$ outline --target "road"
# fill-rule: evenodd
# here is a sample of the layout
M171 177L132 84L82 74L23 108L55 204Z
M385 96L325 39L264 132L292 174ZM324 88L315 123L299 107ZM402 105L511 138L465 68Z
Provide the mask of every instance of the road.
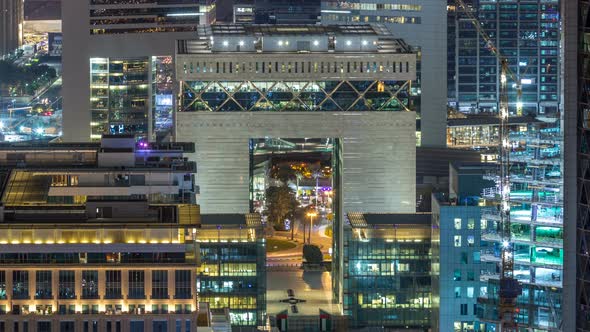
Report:
M280 251L267 254L267 265L272 266L285 266L300 265L302 262L303 234L302 230L296 229L295 236L294 237L298 244L295 248ZM311 242L319 247L325 255L328 255L332 244L332 238L325 235L325 230L328 225L324 225L320 226L314 226L312 231ZM285 240L291 240L291 232L281 232L275 231L273 237L273 238Z

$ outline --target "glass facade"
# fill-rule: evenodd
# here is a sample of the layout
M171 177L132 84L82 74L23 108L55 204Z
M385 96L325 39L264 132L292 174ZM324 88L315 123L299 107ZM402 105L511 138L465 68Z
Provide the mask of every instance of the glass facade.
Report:
M35 280L36 282L35 299L53 299L52 288L52 270L47 270L45 271L36 271Z
M129 286L128 297L132 299L145 299L145 272L142 270L132 270L128 272L129 276Z
M90 63L91 84L90 89L90 106L92 114L91 126L92 130L91 136L94 140L98 140L102 134L135 134L146 138L148 134L148 120L150 108L149 95L149 63L147 58L118 59L114 58L91 58Z
M431 323L431 255L430 226L414 232L409 225L400 226L398 235L398 227L394 225L380 226L371 226L371 228L359 228L344 225L344 261L343 302L344 314L350 316L350 323L352 327L382 326L396 328L428 328Z
M168 270L153 270L152 273L152 299L169 299L168 292Z
M212 81L190 81L182 83L181 111L215 111L220 112L243 111L400 111L409 109L409 82L391 81L282 81L277 82L269 81L248 81L244 82ZM368 67L379 64L367 63ZM289 68L295 65L288 63ZM321 62L322 71L324 66Z
M515 82L509 77L508 84L510 108L511 114L516 114L517 85L522 86L522 114L534 115L539 114L554 114L558 111L559 95L559 32L560 20L558 0L508 1L501 2L485 0L474 3L466 1L468 5L472 6L483 30L487 33L501 54L508 59L510 69L521 82ZM499 94L499 78L500 66L490 44L484 42L466 15L460 11L454 12L455 7L450 8L454 11L449 11L449 29L456 37L454 43L449 43L448 55L455 57L454 61L449 59L449 72L448 80L449 98L459 111L466 113L494 113L498 112Z
M210 308L230 308L231 325L242 326L250 326L263 325L266 317L266 273L265 258L266 252L264 239L260 239L253 242L226 243L204 242L200 243L201 264L197 272L197 290L199 294L199 302L209 302Z
M152 136L159 138L168 134L172 131L174 123L173 115L174 105L176 104L175 85L173 58L170 56L151 57L152 106L152 120L151 127L153 131Z
M148 33L159 32L173 32L196 31L196 24L206 24L215 22L215 0L190 1L184 0L131 0L127 1L109 0L90 0L90 8L89 12L90 22L90 34Z
M578 75L577 90L578 88L577 110L577 191L577 220L576 227L577 231L576 256L577 268L576 281L576 314L578 331L590 331L590 256L589 252L590 240L590 206L590 174L589 170L590 152L590 18L588 14L590 9L590 2L586 0L578 0L578 12L572 11L572 15L578 15L578 34L577 39Z
M422 11L422 5L416 4L407 4L405 0L398 4L397 1L387 1L390 3L382 3L381 1L367 0L355 0L351 1L322 1L322 20L326 20L350 23L384 23L407 24L422 24L422 18L419 13Z

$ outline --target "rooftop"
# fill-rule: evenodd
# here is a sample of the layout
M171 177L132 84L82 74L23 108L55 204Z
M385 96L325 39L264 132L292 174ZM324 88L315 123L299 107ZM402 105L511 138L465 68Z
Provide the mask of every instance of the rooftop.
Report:
M250 213L246 214L205 214L201 215L201 226L217 226L223 228L230 226L231 227L258 227L262 225L261 220L260 214L254 213Z
M347 214L350 223L353 228L367 228L371 227L376 228L380 228L377 226L410 225L431 225L431 213L379 213L381 214L373 213L356 213L352 212Z

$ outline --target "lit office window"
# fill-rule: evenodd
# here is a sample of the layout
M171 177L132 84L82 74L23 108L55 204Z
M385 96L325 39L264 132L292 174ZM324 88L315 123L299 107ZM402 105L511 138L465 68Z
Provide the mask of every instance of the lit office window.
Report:
M454 221L454 225L455 229L460 230L461 228L461 224L462 222L460 218L455 218Z
M456 247L460 247L461 245L461 235L455 235L454 238L454 246Z

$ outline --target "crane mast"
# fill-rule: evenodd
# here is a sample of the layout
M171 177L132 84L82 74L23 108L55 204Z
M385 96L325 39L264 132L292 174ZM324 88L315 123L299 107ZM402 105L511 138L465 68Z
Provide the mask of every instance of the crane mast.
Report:
M499 299L498 309L500 325L499 332L508 332L517 331L516 310L516 299L522 292L522 287L514 277L514 249L511 237L510 208L510 191L511 187L510 174L510 155L511 149L509 119L508 78L516 83L517 97L517 115L523 114L520 99L522 89L518 78L510 68L507 59L499 51L490 37L482 27L479 21L473 14L463 0L455 0L457 5L463 10L485 43L487 48L495 55L500 64L500 98L498 118L500 123L499 132L499 146L498 157L499 171L497 183L500 202L498 209L500 220L501 252L501 265Z

